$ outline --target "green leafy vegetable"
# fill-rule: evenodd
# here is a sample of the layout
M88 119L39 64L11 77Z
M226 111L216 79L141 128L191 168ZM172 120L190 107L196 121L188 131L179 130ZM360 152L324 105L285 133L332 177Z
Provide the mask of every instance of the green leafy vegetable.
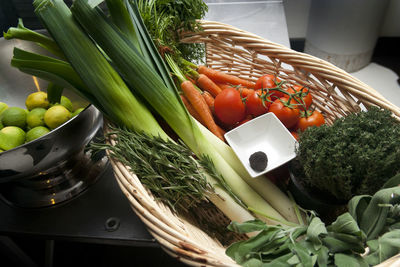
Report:
M311 127L302 133L299 140L299 144L293 170L306 186L312 190L321 192L321 194L330 194L337 199L348 202L354 195L371 195L378 191L386 181L400 171L400 123L391 116L391 112L373 106L367 111L355 113L336 120L331 126Z
M191 61L201 61L204 57L204 46L200 44L189 44L181 43L179 35L180 31L194 31L199 28L199 24L197 20L203 18L208 10L207 6L203 0L163 0L159 1L153 0L138 0L138 6L145 24L154 42L162 54L166 52L173 54L175 62L180 62L179 58L181 57Z
M368 266L378 264L400 252L400 231L398 223L400 219L400 207L399 186L388 188L383 188L368 200L365 196L356 196L349 202L350 212L342 214L331 224L327 226L317 217L312 213L307 217L310 222L307 226L299 226L288 228L277 226L269 226L257 220L243 223L232 223L227 229L240 233L259 231L257 235L247 240L234 243L226 250L226 254L243 266L315 266L317 263L319 267L328 266ZM398 175L389 180L387 184L393 184L400 179ZM388 211L382 214L381 210ZM365 211L359 209L366 207ZM379 233L378 237L375 233Z
M111 129L107 136L114 139L116 145L98 144L92 144L95 149L107 149L111 152L112 156L124 164L130 167L133 172L140 177L141 182L149 188L157 198L165 202L174 210L187 211L201 201L205 199L205 192L211 193L213 191L198 163L194 160L192 152L183 144L179 144L168 140L129 130L123 127L115 127L109 126Z

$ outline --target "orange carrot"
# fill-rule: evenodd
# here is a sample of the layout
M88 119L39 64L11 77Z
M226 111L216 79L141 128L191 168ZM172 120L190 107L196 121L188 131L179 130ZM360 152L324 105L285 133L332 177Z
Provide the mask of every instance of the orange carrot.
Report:
M227 83L234 85L240 85L244 86L248 88L253 88L255 87L255 83L246 80L235 76L230 74L229 74L209 68L205 66L199 66L197 71L201 74L204 74L214 81L214 82Z
M199 74L196 83L201 89L208 92L214 97L216 97L222 90L218 85L214 83L214 81L209 78L205 75L203 74Z
M181 83L181 87L183 92L193 107L197 112L205 124L206 127L214 134L222 140L224 140L224 139L219 130L216 124L209 108L207 104L201 94L190 81L186 80Z
M205 91L202 93L202 97L204 98L212 113L213 115L214 113L214 99L213 97L209 92Z
M219 126L217 125L218 128L222 136L225 136L223 135L227 132Z
M222 90L226 89L227 88L231 88L232 86L232 85L225 83L220 83L216 82L216 83L221 89Z
M198 121L202 124L204 125L204 123L201 118L197 112L193 107L188 100L184 95L180 95L183 102L189 113L190 114Z
M202 120L197 112L189 102L185 96L184 95L180 95L185 106L190 114L198 121L203 125L205 126L204 122ZM219 131L222 136L227 132L218 125L217 126ZM212 97L209 93L208 95L212 98ZM204 95L203 96L204 98Z
M195 80L188 75L185 75L186 78L194 84L196 84Z

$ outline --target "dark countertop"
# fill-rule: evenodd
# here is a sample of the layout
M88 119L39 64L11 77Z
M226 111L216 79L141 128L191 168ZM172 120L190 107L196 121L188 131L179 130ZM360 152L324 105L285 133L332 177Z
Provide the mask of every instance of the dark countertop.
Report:
M155 240L148 232L144 225L131 208L128 201L120 189L113 175L112 169L109 164L106 169L97 182L75 198L64 203L58 204L52 207L31 209L13 207L3 202L0 202L0 213L2 218L0 221L0 234L7 235L27 235L45 238L56 239L64 239L96 243L139 246L156 246ZM116 219L119 223L119 227L114 230L107 230L106 223L111 218Z
M185 266L166 254L150 234L142 222L135 214L119 187L113 174L112 168L108 165L98 181L78 196L66 202L51 207L30 209L13 207L0 200L0 257L2 261L1 266L78 266L82 265L91 266L121 266L128 261L135 266ZM107 227L106 222L111 219L116 219L120 225L114 230Z

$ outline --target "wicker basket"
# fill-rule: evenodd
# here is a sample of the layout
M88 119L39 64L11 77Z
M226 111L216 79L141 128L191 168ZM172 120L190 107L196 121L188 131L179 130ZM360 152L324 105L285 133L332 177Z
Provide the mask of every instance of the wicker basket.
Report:
M254 81L263 74L274 74L291 83L297 83L309 87L313 95L313 102L317 109L323 112L327 122L331 123L337 118L353 112L357 112L372 105L376 105L391 110L396 117L400 118L400 109L387 100L375 90L342 70L327 62L312 56L294 51L281 45L271 42L252 34L222 23L202 21L203 32L197 33L185 33L181 41L193 43L206 43L206 50L207 64L213 68L239 76ZM151 234L155 237L165 251L188 265L197 266L238 266L235 262L225 254L225 249L219 240L206 233L199 222L190 215L177 215L166 206L155 200L151 193L143 186L138 178L127 167L111 158L114 172L121 189L128 199L134 211L146 225ZM195 217L212 218L222 224L228 223L228 219L215 208L201 209L201 214ZM395 256L390 262L396 261ZM113 145L113 140L108 141Z

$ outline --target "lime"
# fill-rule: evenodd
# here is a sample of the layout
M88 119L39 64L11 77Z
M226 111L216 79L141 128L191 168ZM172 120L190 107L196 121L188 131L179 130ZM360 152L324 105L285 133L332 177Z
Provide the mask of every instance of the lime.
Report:
M0 119L0 131L3 127L4 129L4 126L1 121Z
M61 96L60 103L60 104L66 108L71 112L73 111L73 107L72 103L70 99L64 96Z
M26 119L28 127L33 128L37 126L43 126L45 125L44 120L44 115L46 111L46 109L42 108L33 108L28 114Z
M28 110L31 110L38 107L43 108L48 108L49 104L49 103L46 92L38 91L40 92L35 92L30 94L26 99L25 104Z
M2 122L4 126L15 126L24 129L26 125L26 120L27 114L25 110L21 108L17 107L10 107L8 108L2 112Z
M47 128L43 126L38 126L33 128L26 133L26 142L29 142L38 138L50 132L51 131Z
M57 128L59 126L67 121L71 118L71 114L68 109L67 110L64 106L58 105L57 105L50 108L45 112L44 117L45 124L51 129Z
M0 102L0 113L1 115L3 111L8 108L8 105L6 103L2 102Z
M85 109L83 108L79 108L77 109L72 113L72 117L76 116L77 115Z
M60 103L50 104L50 107L58 105L64 106L66 108L71 112L73 111L73 105L69 98L65 97L66 96L61 96L60 101Z
M13 126L7 126L0 130L0 149L7 150L8 150L23 144L25 142L25 138L26 134L21 128Z

